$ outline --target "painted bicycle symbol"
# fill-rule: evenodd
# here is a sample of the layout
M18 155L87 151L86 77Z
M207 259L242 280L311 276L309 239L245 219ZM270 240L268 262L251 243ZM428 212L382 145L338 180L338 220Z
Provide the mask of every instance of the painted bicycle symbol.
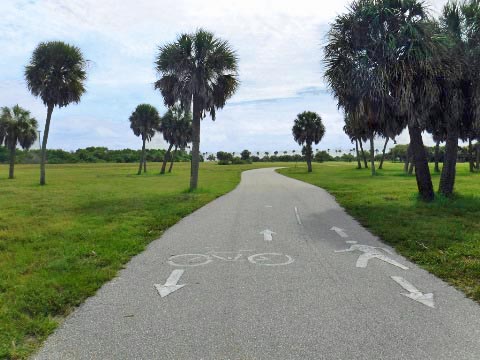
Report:
M173 255L168 259L168 263L173 266L186 267L184 266L191 267L206 265L217 260L228 262L242 261L246 258L250 263L263 266L281 266L290 264L294 262L294 259L289 255L278 253L260 253L247 256L249 254L243 254L246 252L251 252L251 250L241 250L239 251L211 251L205 254L189 254Z

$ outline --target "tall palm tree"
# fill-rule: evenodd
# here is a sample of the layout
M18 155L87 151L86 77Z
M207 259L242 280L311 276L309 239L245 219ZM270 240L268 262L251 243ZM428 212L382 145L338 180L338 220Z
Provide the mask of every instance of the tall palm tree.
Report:
M73 102L77 104L85 91L84 82L86 79L86 67L87 63L82 54L79 48L59 41L40 43L34 51L29 64L25 67L25 78L27 83L27 87L34 96L40 97L47 109L47 114L41 150L40 171L40 184L45 186L45 175L46 149L48 138L51 119L54 107L64 107Z
M294 124L292 131L295 141L300 145L305 145L305 154L308 170L308 172L312 172L312 144L319 144L325 133L325 128L319 115L314 112L306 111L305 112L298 114L296 119L294 120Z
M446 141L444 160L439 187L439 192L447 197L453 194L455 181L459 139L467 141L476 124L480 124L480 113L477 107L480 102L480 62L478 58L480 47L480 8L478 0L469 0L460 4L454 1L449 2L444 6L442 15L440 19L440 27L444 36L448 39L445 53L442 57L442 62L447 69L446 75L439 78L439 86L441 90L438 105L434 110L437 116L437 121L434 127L434 135L441 135Z
M157 110L154 106L147 104L139 104L129 118L130 122L130 126L136 136L140 136L142 140L142 150L139 168L137 174L140 175L142 171L142 164L145 172L147 171L146 166L146 142L151 140L160 126L161 121L160 116Z
M16 156L16 150L18 144L24 149L28 149L33 145L37 138L37 130L38 124L36 120L30 116L30 112L16 105L11 109L7 107L1 108L0 121L0 145L4 143L10 152L9 178L14 179L14 168Z
M200 122L208 113L215 121L216 110L224 107L225 103L234 93L239 85L238 79L238 59L236 53L231 48L228 42L215 37L213 33L200 29L193 33L180 35L175 42L160 47L156 62L156 69L161 76L159 80L155 82L155 88L160 90L166 105L170 107L179 102L184 110L189 112L193 103L192 144L192 156L190 186L191 190L197 189L198 183L198 175L200 155L199 151L200 143Z

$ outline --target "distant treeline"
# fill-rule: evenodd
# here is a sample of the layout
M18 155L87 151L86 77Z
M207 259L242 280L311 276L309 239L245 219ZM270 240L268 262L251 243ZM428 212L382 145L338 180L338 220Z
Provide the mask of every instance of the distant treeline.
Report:
M105 147L88 147L83 149L79 149L75 151L67 151L59 149L55 150L47 150L47 161L51 164L80 163L134 163L140 161L141 151L132 149L111 150ZM233 163L238 164L246 162L297 162L306 160L304 156L299 154L289 155L284 154L259 156L250 152L241 154L235 157L234 153L222 152L218 152L216 156L212 154L208 155L207 160L217 160L223 164ZM351 162L356 160L354 151L350 153L345 152L341 155L335 155L326 151L317 151L314 155L314 161L318 162L331 161L342 161ZM16 164L34 164L39 163L40 157L40 150L17 150ZM385 155L385 160L390 161L405 161L407 153L407 149L408 145L396 145L389 150ZM147 162L162 162L167 151L163 149L146 149ZM178 150L173 161L180 162L186 162L191 160L191 155L183 150ZM468 147L460 147L458 153L458 162L468 162ZM8 149L0 145L0 163L8 163L9 159ZM433 162L435 158L435 147L425 147L429 161ZM442 145L439 149L439 162L443 162L445 149ZM378 161L382 156L381 152L377 152L375 156ZM365 150L365 156L369 158L369 152ZM202 155L200 160L203 161Z
M221 165L230 164L236 164L256 162L294 162L305 161L305 156L298 154L289 155L281 153L270 155L270 153L258 154L252 154L249 150L244 150L237 156L233 153L219 151L216 155L210 154L206 159L212 161L217 160ZM355 152L353 148L350 152L342 152L342 155L335 154L334 151L317 151L314 155L313 160L317 162L334 161L340 161L349 162L356 161ZM389 151L385 153L385 161L402 162L406 161L408 145L399 145L392 147ZM469 159L468 147L459 147L458 152L458 162L467 162ZM429 162L435 162L435 147L425 147L427 157ZM445 150L445 146L439 146L438 153L438 161L442 164L444 160ZM382 157L381 150L375 149L375 160L380 161ZM364 155L367 159L370 158L370 151L364 151Z
M141 154L141 150L126 149L118 150L111 150L105 147L88 147L83 149L79 149L75 151L67 151L59 149L55 150L47 149L47 162L51 164L80 163L134 163L140 161ZM35 164L40 162L40 150L17 150L16 163L23 164ZM159 162L163 161L166 151L162 149L146 149L146 155L147 161ZM174 161L181 162L186 161L190 161L191 157L185 150L177 150ZM9 155L8 150L4 147L0 147L0 163L8 163L9 159Z

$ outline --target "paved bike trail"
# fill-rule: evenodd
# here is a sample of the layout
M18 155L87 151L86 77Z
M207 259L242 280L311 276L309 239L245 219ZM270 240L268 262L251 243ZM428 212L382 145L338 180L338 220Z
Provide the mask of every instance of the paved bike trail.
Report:
M239 186L232 192L214 201L182 220L149 245L146 251L131 260L127 267L76 310L46 342L34 359L346 359L480 359L480 307L456 290L400 256L348 216L329 194L320 188L279 175L272 168L244 172ZM163 298L154 284L164 285L170 276L170 284L185 285ZM427 292L433 294L434 308L404 295L413 291L412 296L421 300ZM273 230L272 241L265 240L264 230ZM408 281L405 289L392 276ZM398 263L401 267L382 261L382 257ZM369 261L356 263L361 255ZM347 249L351 252L336 252Z

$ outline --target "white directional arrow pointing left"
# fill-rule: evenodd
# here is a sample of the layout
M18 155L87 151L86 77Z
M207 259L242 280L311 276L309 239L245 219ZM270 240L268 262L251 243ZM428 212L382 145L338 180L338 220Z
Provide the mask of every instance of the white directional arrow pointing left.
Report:
M343 229L333 226L330 230L334 231L340 236L343 238L347 238L348 236L344 231Z
M402 294L411 299L421 303L429 307L434 308L434 302L432 293L428 293L424 294L417 289L410 283L401 277L395 276L391 276L391 278L406 290L410 292Z
M265 230L259 233L264 235L264 240L267 241L272 241L273 239L272 234L276 234L276 233L268 229Z
M168 295L185 286L185 284L179 285L177 285L177 283L184 272L184 270L182 269L176 269L175 271L174 269L164 285L157 284L153 284L159 293L162 298Z

